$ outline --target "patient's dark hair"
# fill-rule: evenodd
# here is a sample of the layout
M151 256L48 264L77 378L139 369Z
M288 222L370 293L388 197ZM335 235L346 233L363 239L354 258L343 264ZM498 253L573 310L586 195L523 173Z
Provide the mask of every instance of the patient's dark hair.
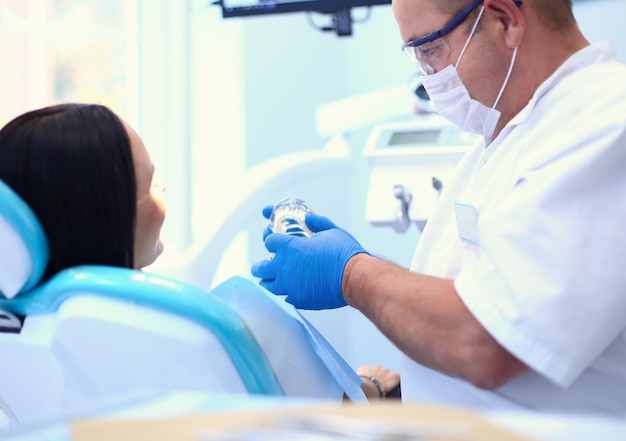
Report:
M12 120L0 130L0 178L18 194L32 208L45 230L50 246L50 260L43 279L65 268L86 264L134 267L134 228L136 212L136 183L129 138L121 120L107 106L71 103L48 107L28 112Z

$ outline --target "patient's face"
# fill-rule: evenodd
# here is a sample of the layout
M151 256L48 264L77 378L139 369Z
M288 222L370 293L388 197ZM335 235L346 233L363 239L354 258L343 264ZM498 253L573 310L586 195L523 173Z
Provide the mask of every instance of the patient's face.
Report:
M163 251L163 244L160 238L160 233L166 214L166 207L162 195L165 189L164 185L156 180L154 174L154 167L149 155L140 137L129 124L125 124L130 139L131 149L135 170L137 190L137 208L135 228L135 250L134 255L135 267L139 269L152 264Z

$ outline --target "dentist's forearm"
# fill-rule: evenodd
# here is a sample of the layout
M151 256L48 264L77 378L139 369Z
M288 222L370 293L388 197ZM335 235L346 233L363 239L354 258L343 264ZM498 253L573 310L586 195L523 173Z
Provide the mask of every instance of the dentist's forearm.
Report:
M363 313L401 350L411 358L424 365L449 375L464 378L478 387L489 389L499 387L528 368L497 343L468 310L456 292L453 280L434 277L416 273L389 262L372 257L366 254L356 254L346 264L342 281L342 289L346 302Z

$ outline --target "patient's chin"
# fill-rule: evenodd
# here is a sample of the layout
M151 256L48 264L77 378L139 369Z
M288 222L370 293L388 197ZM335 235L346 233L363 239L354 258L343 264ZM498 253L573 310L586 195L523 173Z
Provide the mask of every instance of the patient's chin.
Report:
M156 245L150 254L146 253L136 259L135 264L135 268L140 269L144 268L154 263L162 253L164 250L164 243L159 238Z
M153 255L150 262L145 265L146 266L151 264L154 263L163 252L164 250L164 245L160 238L158 240Z

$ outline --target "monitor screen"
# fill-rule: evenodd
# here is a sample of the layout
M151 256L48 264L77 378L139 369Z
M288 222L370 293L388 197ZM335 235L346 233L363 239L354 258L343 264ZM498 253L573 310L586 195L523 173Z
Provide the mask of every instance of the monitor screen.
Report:
M415 130L413 131L399 131L392 134L388 144L388 146L398 147L399 146L419 146L417 145L429 146L436 145L442 130Z
M273 14L293 12L311 11L325 13L334 13L339 11L356 7L390 4L392 0L221 0L222 14L224 18L231 17L248 16L264 14Z

